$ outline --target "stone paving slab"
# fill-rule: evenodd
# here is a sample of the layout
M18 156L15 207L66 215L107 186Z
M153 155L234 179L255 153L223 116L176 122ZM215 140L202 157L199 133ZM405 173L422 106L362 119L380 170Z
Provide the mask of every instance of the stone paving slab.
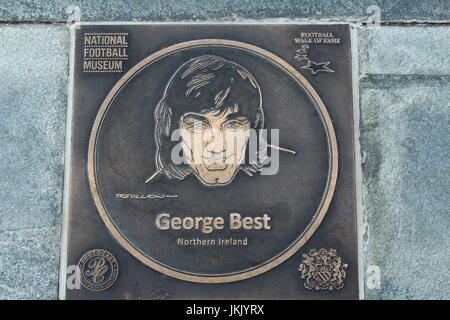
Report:
M371 5L379 5L381 12L382 21L403 21L407 20L436 21L449 20L449 5L447 0L410 1L406 0L304 0L300 1L284 0L170 0L163 1L159 0L115 0L111 1L95 0L83 0L79 1L65 0L51 1L45 0L5 0L0 3L0 20L7 21L35 21L62 22L67 21L68 15L65 9L73 5L80 7L82 21L157 21L249 19L284 18L317 19L359 21L368 15L367 7Z
M40 25L21 25L7 26L0 26L0 74L0 144L1 148L0 167L1 176L0 185L0 284L0 299L56 298L57 294L61 211L63 178L63 166L68 76L68 29L64 26Z
M450 299L448 266L450 265L450 211L448 204L450 157L450 106L449 101L450 83L447 77L426 81L419 79L402 81L389 79L377 79L378 87L373 83L362 89L361 102L361 143L364 161L363 172L364 197L365 213L368 225L365 235L365 261L366 267L373 265L381 267L381 289L366 289L366 297L372 299Z
M450 28L446 26L438 27L377 27L360 29L359 36L359 41L362 52L361 59L361 73L366 74L415 75L446 75L450 74Z
M373 266L379 267L381 272L380 288L366 288L366 299L450 299L448 267L450 263L450 211L448 204L450 158L450 61L448 57L450 32L448 27L421 27L385 27L359 30L360 68L362 80L360 85L361 119L361 148L363 155L363 197L365 210L364 251L365 268ZM374 274L365 274L366 280Z
M59 259L59 240L60 226L53 227L40 227L33 229L24 229L9 231L1 231L0 236L0 299L56 299L57 295L58 281L57 275Z

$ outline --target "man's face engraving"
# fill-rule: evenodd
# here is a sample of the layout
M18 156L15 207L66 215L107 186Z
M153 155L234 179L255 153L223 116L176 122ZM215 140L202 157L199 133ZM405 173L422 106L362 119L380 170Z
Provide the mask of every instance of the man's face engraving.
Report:
M156 171L146 180L146 184L162 174L170 179L182 180L192 173L205 186L222 186L230 184L240 170L251 177L262 168L265 160L264 154L247 146L252 132L264 129L264 118L261 89L253 76L240 65L217 56L204 55L190 60L181 65L173 75L167 85L163 97L155 109L154 116L156 121L155 134L157 148L155 157ZM247 153L249 162L245 163ZM180 150L183 155L182 160Z
M199 113L193 112L189 112L183 115L180 122L183 152L186 160L189 165L198 179L203 183L210 186L218 186L225 185L231 182L238 171L245 156L246 148L250 132L250 121L245 117L238 114L237 106L234 108L229 108L222 112L215 110Z

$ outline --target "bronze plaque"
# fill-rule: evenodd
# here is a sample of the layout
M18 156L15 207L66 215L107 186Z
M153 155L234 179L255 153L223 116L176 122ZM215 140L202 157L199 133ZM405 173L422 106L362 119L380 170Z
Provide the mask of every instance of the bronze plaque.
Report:
M358 275L351 54L350 31L348 25L176 24L94 24L74 27L73 94L70 115L69 171L66 188L67 248L62 258L65 265L62 297L74 299L358 299Z

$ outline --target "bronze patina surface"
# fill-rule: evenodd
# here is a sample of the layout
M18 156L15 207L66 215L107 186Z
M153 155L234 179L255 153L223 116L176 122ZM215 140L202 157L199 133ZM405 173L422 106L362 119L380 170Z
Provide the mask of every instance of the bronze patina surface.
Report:
M66 298L73 299L252 299L358 299L358 283L350 33L347 25L295 25L121 24L117 25L83 25L75 31L74 79L69 182L67 267L80 264L79 277L84 285L66 289Z

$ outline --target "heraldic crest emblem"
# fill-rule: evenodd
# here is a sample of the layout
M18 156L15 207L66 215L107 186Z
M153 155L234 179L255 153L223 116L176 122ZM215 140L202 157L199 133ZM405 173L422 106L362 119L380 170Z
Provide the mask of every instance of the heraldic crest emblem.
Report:
M303 260L298 269L301 273L301 278L306 280L304 284L305 288L319 290L334 290L344 288L344 280L346 276L345 270L348 266L348 264L343 264L341 257L338 256L335 249L326 250L328 249L321 248L320 250L312 249L307 254L303 254Z

